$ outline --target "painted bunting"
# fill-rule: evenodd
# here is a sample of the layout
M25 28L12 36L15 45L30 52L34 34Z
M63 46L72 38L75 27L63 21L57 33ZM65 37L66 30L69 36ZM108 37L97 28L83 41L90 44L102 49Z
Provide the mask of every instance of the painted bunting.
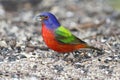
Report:
M78 50L82 48L89 48L101 51L101 50L92 46L90 46L85 42L80 39L71 33L70 31L60 24L56 17L51 13L49 12L42 12L41 14L37 16L37 20L40 20L42 25L42 35L43 39L47 46L53 50L61 53L65 53L72 52Z

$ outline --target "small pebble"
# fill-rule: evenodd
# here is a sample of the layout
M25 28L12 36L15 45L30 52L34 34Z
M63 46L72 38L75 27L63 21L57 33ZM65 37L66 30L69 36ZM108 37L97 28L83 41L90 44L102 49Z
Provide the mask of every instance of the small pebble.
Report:
M36 49L33 47L26 47L25 50L27 53L32 52Z
M112 62L111 61L115 58L113 56L110 56L103 61L106 63Z
M0 76L3 75L3 72L0 71Z
M0 41L0 47L8 47L6 42L4 41Z
M74 65L76 69L80 68L84 68L85 66L86 65L82 65L78 63L74 63L76 64Z
M18 59L17 56L11 55L13 56L9 56L8 58L8 62L15 61Z
M109 66L103 65L99 65L99 69L109 69Z
M63 71L63 67L58 65L54 65L54 69L58 71L56 72L60 72Z
M15 49L17 53L20 53L22 50L20 46L17 46Z
M24 55L22 54L19 54L20 59L24 58L28 58Z

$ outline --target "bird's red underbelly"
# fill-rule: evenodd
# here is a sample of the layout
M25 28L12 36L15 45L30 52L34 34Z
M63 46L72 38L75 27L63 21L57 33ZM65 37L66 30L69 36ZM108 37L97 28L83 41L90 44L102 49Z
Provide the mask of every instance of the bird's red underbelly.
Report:
M79 45L67 44L63 44L55 40L55 38L52 32L47 29L47 28L43 26L42 29L42 36L44 40L44 41L48 47L54 50L55 51L63 53L67 52L71 52L79 49L79 48L83 48L84 46L85 45L81 45L77 44Z

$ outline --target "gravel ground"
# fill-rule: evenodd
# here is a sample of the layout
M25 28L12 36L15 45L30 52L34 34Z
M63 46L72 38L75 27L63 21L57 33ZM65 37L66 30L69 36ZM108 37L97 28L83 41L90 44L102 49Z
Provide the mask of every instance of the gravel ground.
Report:
M27 1L23 0L19 1L16 0L12 1L2 0L0 5L0 80L120 80L120 67L119 69L120 63L120 12L116 11L109 5L103 0L39 0L31 0ZM56 15L59 20L61 23L63 25L71 30L73 34L74 34L85 41L91 45L99 48L104 50L104 55L103 53L87 49L82 50L70 53L69 52L69 56L65 58L67 54L59 54L48 48L47 47L43 41L42 37L41 36L41 27L40 23L39 23L34 20L35 15L36 15L44 11L49 11Z

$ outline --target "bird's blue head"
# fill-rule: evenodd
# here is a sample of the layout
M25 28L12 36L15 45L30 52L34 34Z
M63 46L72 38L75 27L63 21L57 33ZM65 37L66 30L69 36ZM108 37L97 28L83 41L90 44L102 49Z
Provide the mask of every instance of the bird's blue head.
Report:
M44 23L48 29L53 30L59 27L60 25L60 24L57 19L52 13L48 12L42 12L39 16L41 21L43 22L41 23Z

